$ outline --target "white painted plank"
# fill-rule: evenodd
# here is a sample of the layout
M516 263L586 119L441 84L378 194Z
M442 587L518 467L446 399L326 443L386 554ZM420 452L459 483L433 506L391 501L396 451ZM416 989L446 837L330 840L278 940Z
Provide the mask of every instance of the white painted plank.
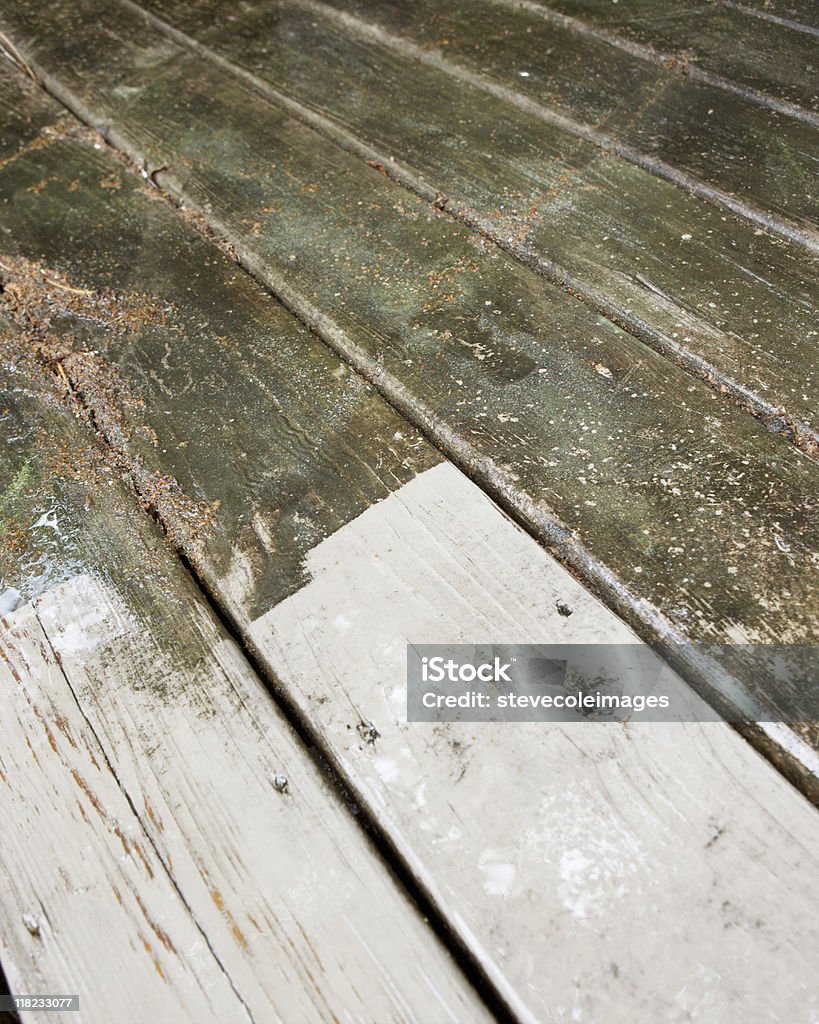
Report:
M376 809L382 823L465 940L472 944L499 986L530 1020L643 1022L705 1020L728 1024L761 1021L815 1022L819 1004L819 928L813 911L819 898L819 820L813 808L725 724L406 724L405 653L407 643L636 643L636 637L457 471L444 463L422 474L323 542L306 559L312 582L250 625L250 637L324 737L353 786ZM354 726L372 719L381 735L374 745L362 741ZM574 610L569 618L557 613L558 599Z
M60 665L69 683L59 718L73 733L81 709L102 748L96 761L111 764L121 791L138 813L147 837L142 843L169 872L250 1016L257 1022L484 1020L485 1011L430 930L394 883L346 811L327 788L233 643L221 634L203 605L182 587L168 595L177 609L164 608L170 641L149 630L110 582L82 575L40 596L34 605L53 654L29 666L13 647L8 653L26 687L49 686ZM131 976L129 949L104 924L116 907L111 891L100 892L97 928L80 928L54 946L66 963L55 977L51 963L41 964L35 953L32 974L18 944L10 949L14 986L53 988L58 976L67 989L85 988L83 1021L143 1020L127 1010L129 1003L142 1000L142 976ZM62 840L55 812L43 815L43 833L57 838L52 846L31 840L5 868L15 878L22 858L35 853L51 877L62 876L67 863L63 842L76 845L80 859L88 842L75 822L66 821ZM60 764L50 780L58 806L73 798L76 783ZM71 911L63 892L35 880L24 905L46 892L61 916ZM172 997L186 1003L181 986L154 1008L153 1020L180 1021ZM245 1014L231 993L235 1005L221 1016L207 1013L192 999L189 1019L240 1020ZM5 817L22 829L27 814L20 804L5 809ZM11 615L25 635L33 614L28 607ZM21 793L34 790L36 779L17 770ZM97 1002L95 984L104 987L113 1002ZM200 947L187 939L180 947L192 952ZM96 837L90 844L91 855L99 857ZM135 898L142 898L143 885L134 883ZM211 966L215 984L225 978ZM118 842L101 826L110 845ZM14 894L8 906L21 908Z
M250 1021L108 765L94 734L80 712L43 633L33 607L29 604L2 621L0 636L0 712L3 740L0 750L0 892L0 952L11 991L17 994L77 994L81 1012L21 1013L23 1021L83 1022L172 1021L186 1022Z

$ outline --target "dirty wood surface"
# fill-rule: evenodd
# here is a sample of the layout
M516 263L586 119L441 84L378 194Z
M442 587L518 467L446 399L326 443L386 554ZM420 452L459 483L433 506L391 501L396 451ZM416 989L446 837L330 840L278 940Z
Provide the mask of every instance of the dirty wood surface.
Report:
M531 8L489 0L471 0L445 9L429 0L410 5L394 5L385 0L294 0L293 7L318 14L334 9L336 18L427 64L444 68L451 76L467 80L486 93L493 93L528 112L531 118L550 121L646 169L786 235L802 230L802 240L817 248L816 198L813 185L816 170L815 115L774 110L762 103L635 56L609 44L543 18Z
M137 507L120 480L123 464L93 442L69 412L73 402L4 322L2 333L3 478L0 559L5 614L0 632L0 695L3 711L0 794L3 822L0 954L13 991L20 993L80 993L82 1020L101 1023L153 1019L160 1021L489 1020L476 995L370 844L197 591L151 520Z
M817 67L816 32L809 29L817 22L815 3L798 3L799 10L789 12L798 19L796 24L757 17L742 8L749 5L761 12L771 9L758 0L750 5L733 2L724 3L711 0L687 0L683 3L668 3L663 0L629 0L615 4L607 0L551 0L544 7L586 20L594 26L609 29L671 57L683 64L690 64L756 91L813 111L817 111ZM514 6L517 0L507 0Z
M38 9L24 3L14 8L15 43L62 99L139 160L145 171L226 235L240 259L350 363L371 379L394 404L648 637L739 642L810 642L816 638L816 462L691 375L454 221L246 88L235 77L182 47L119 4L65 2L50 7L49 23L61 30L46 34ZM207 343L199 327L182 364L166 373L165 341L155 358L118 344L110 354L127 379L143 379L152 396L145 409L179 438L151 456L176 476L179 462L208 501L259 501L269 470L258 449L264 436L286 442L268 408L248 407L238 428L208 402L181 419L176 395L190 390L189 354ZM60 188L35 188L68 159L64 144L37 151L7 169L4 185L16 195L6 212L19 257L54 261L87 287L110 287L123 280L135 246L124 242L109 211L133 206L127 187L110 189L104 218L85 207L80 182L66 211ZM309 514L293 505L282 515L280 491L254 524L241 601L255 615L275 591L258 596L252 577L278 572L277 534L284 532L286 553L311 530L316 541L339 510L302 478L295 489L314 507ZM212 296L208 268L191 266L159 275L154 251L144 244L134 272L150 275L150 288L133 278L132 288ZM787 730L759 741L784 758L810 788L816 757ZM209 447L218 435L221 459L233 459L240 469L234 478L214 471ZM236 552L238 529L249 530L243 512L233 526L226 517L221 550ZM752 696L775 707L776 693L762 685ZM49 203L59 204L45 237L39 234ZM294 377L281 353L275 353L276 376ZM206 358L212 395L215 360L232 357L225 352ZM234 457L227 443L231 430L243 432ZM101 262L98 252L121 253Z
M737 0L729 0L729 2L758 17L770 19L784 19L795 23L793 27L810 30L819 31L819 13L815 0L746 0L742 3L737 3Z
M81 712L31 603L0 620L0 709L3 721L0 760L0 807L3 817L3 841L0 856L0 954L12 993L80 995L80 1016L73 1012L48 1014L51 1020L134 1020L135 1009L155 1020L210 1021L247 1019L246 1013L151 842L140 819L105 760L105 752ZM39 1019L35 1013L22 1014L24 1020Z
M333 8L288 3L255 5L227 20L214 17L215 3L180 1L150 5L172 31L184 32L192 45L205 45L210 53L276 102L296 100L303 108L291 108L341 144L462 219L547 276L569 286L595 308L688 367L723 386L765 416L783 412L804 431L817 436L815 358L817 312L816 260L796 246L762 232L756 225L603 150L503 99L405 54L397 43L389 46L364 23L333 18ZM726 133L738 133L737 114L727 115L718 95L705 102L719 109L718 126L726 145L715 152L712 137L700 142L723 170L738 160L751 168L767 198L782 187L799 202L810 201L810 153L799 173L761 167L760 154L788 145L777 127L773 148L754 131L727 140ZM520 50L564 52L526 34ZM746 102L749 116L763 122L776 115ZM814 142L814 129L796 125L805 137ZM685 138L685 125L667 129ZM686 96L683 109L701 106Z
M724 1019L742 1021L760 1006L800 1022L814 995L809 953L817 940L808 896L816 887L816 817L809 805L724 724L561 728L516 727L515 743L492 729L406 726L402 657L407 641L498 638L632 641L633 635L362 382L152 189L114 159L94 137L57 119L41 144L1 171L5 305L67 385L126 467L141 497L185 554L370 816L519 1019L602 1014L615 999L632 1021L649 1021L718 1008ZM165 808L179 779L156 795L154 778L167 755L160 751L147 766L130 752L124 737L132 731L120 691L97 685L105 663L72 651L58 624L51 631L96 730L121 746L122 774L147 790L151 808ZM187 735L176 706L216 700L221 690L196 667L148 718L173 737ZM282 757L241 775L251 800ZM168 674L161 656L133 645L127 661ZM66 586L45 596L55 624L65 619ZM804 459L780 439L765 439L776 458ZM225 855L223 899L237 882L233 858ZM216 730L233 710L227 703L204 715ZM214 752L200 744L190 761L208 765ZM659 945L675 951L662 969L655 961ZM193 818L203 799L197 788L186 807ZM94 622L86 622L84 636L99 637ZM601 963L613 981L600 985Z

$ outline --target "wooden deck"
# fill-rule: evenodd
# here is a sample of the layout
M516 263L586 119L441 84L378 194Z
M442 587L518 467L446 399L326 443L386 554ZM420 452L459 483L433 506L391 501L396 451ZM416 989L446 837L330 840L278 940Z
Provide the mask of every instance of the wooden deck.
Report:
M819 363L817 356L817 14L810 0L551 0L459 0L454 4L376 0L20 0L0 10L0 700L0 961L12 994L79 994L80 1013L20 1011L20 1022L470 1022L813 1024L819 1004L819 729L815 694L784 693L752 670L742 645L819 643ZM724 715L719 721L499 725L407 723L406 647L409 643L667 643L677 684ZM746 698L762 710L753 724L727 724Z

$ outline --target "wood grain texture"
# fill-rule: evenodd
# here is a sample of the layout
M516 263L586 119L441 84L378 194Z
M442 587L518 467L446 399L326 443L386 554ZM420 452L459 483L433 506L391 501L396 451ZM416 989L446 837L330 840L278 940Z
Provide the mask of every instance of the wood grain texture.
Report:
M489 1020L480 1002L299 742L238 650L216 621L151 520L138 510L116 476L119 465L87 438L13 332L3 326L3 424L8 443L0 452L2 490L1 590L7 607L24 602L3 620L0 663L5 737L2 755L2 957L16 992L80 992L84 1021L140 1020L146 1011L157 1021Z
M396 414L155 196L138 191L126 170L82 135L64 135L2 176L4 228L13 228L17 255L44 261L10 280L41 288L29 305L32 323L50 314L50 328L77 345L60 362L77 395L130 460L135 481L158 466L206 507L197 570L320 738L326 753L521 1020L597 1019L621 1012L638 1023L719 1013L722 1024L744 1023L752 1011L783 1012L800 1024L814 996L811 953L817 937L808 896L816 889L816 815L794 790L725 726L503 730L409 727L404 720L402 650L408 639L498 637L632 640L632 634L458 472L445 464ZM228 641L213 642L209 617L178 597L161 559L144 557L104 603L95 584L70 582L40 598L40 615L90 723L117 758L117 773L139 809L148 797L145 827L202 913L220 917L211 884L253 950L241 956L230 919L214 924L221 958L255 995L287 954L267 953L253 923L271 920L271 897L260 876L304 918L315 910L291 872L306 872L333 820L317 797L311 843L289 856L272 845L269 822L288 817L291 844L300 836L291 818L307 814L308 788L270 725ZM382 444L350 459L341 428L349 408ZM355 912L408 929L388 900L369 891ZM154 622L159 612L195 631L198 643L156 645L154 637L179 634ZM58 293L65 284L92 292L82 318ZM215 851L205 880L193 855L206 833ZM292 795L259 790L284 764ZM121 685L109 686L111 635L123 661ZM108 391L95 390L88 366L107 367ZM362 933L378 956L388 946L379 930ZM254 834L234 822L236 814L263 816ZM139 630L121 610L122 592L139 610ZM201 767L195 776L168 770L176 758ZM373 720L382 736L370 745L358 729ZM133 320L142 307L165 311L162 320ZM96 532L109 557L128 548ZM164 505L159 513L173 537L180 527ZM257 954L265 963L249 975L244 958ZM660 945L674 951L663 968L656 963ZM287 976L302 979L307 950ZM456 1020L477 1019L468 1005ZM717 967L702 969L703 949Z
M710 199L735 208L765 226L803 229L802 236L815 250L817 242L815 117L808 123L697 79L633 56L606 42L543 19L536 11L486 0L474 0L444 9L428 0L398 7L385 0L333 0L327 4L304 0L299 5L308 10L336 9L337 17L370 32L417 60L445 69L450 76L465 79L488 94L498 94L535 117L552 122L617 153L628 160ZM766 221L764 210L774 215Z
M643 1024L701 1017L727 1024L777 1018L808 1022L819 991L815 979L819 934L806 892L819 892L819 821L813 809L795 800L782 781L723 724L515 725L406 723L406 643L539 642L634 643L633 635L492 506L481 492L445 463L421 475L319 545L307 558L312 581L251 625L248 636L286 682L382 820L410 849L416 871L498 974L514 985L532 1020L633 1021ZM371 745L351 728L358 719L374 723L381 736ZM788 851L787 866L780 858L778 835ZM559 614L558 602L572 610L570 618Z
M4 838L0 858L2 937L0 948L11 991L20 994L79 994L81 1012L49 1013L54 1021L124 1021L147 1015L158 1021L249 1021L246 1011L203 936L108 764L94 732L84 717L31 603L0 620L0 707L3 723L0 798ZM42 1019L36 1012L23 1012L22 1021ZM77 620L64 622L79 632Z
M195 57L185 57L166 38L141 35L121 17L109 22L95 3L96 19L74 23L75 8L51 8L51 19L64 15L74 27L42 41L20 40L31 50L69 47L58 67L97 109L96 115L72 92L66 97L158 172L155 176L223 229L244 261L415 423L447 451L647 636L739 642L811 642L815 636L815 463L664 359L370 169L363 174L359 163ZM210 401L219 392L226 339L242 335L227 309L217 336L201 329L229 262L161 260L162 247L149 243L151 225L168 217L136 200L126 174L99 209L99 184L110 174L80 143L68 141L35 154L77 177L68 209L61 188L31 190L44 176L42 164L10 167L2 184L16 197L6 208L17 254L63 268L80 287L149 293L154 304L176 310L163 327L107 343L106 333L83 325L85 347L102 351L145 396L146 429L163 440L143 455L157 474L169 473L212 505L227 499L210 563L193 556L205 573L229 566L238 529L251 537L251 554L244 559L246 607L269 603L282 579L275 535L319 539L340 507L343 515L354 508L333 483L316 489L309 474L294 481L284 515L277 500L266 508L255 495L271 463L251 458L247 438L289 438L288 404L245 407L237 426ZM201 400L180 421L175 394L193 394L198 378ZM400 466L426 450L407 441L406 447L386 446ZM134 265L128 224L135 224L146 259ZM249 522L236 501L241 494L263 511ZM813 755L805 755L800 783L811 787ZM255 574L266 577L264 597L255 599ZM755 694L775 706L776 692L763 686ZM276 352L280 376L297 375ZM715 700L726 692L699 675ZM207 453L220 437L217 467ZM59 217L44 218L49 203L58 204ZM313 402L306 380L299 382L302 397ZM74 385L96 399L79 374ZM313 448L323 451L317 426Z
M628 38L675 55L680 59L759 91L800 105L809 110L817 110L817 60L815 36L782 23L753 17L742 9L742 5L715 3L711 0L686 0L682 3L668 4L658 0L635 0L614 4L606 0L550 0L549 7L585 19L598 26L615 29Z
M212 4L179 0L150 8L241 71L249 71L276 102L281 92L317 114L315 125L475 227L526 262L563 283L634 332L769 416L780 408L810 432L817 422L814 373L817 308L816 263L798 248L769 237L752 224L635 167L433 67L423 65L362 31L286 2L253 6L225 21ZM780 175L771 175L771 186L780 184Z

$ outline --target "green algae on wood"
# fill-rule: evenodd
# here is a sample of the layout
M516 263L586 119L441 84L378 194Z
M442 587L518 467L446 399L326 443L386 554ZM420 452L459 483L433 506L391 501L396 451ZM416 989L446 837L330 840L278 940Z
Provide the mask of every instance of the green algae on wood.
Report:
M466 78L488 93L501 88L504 98L541 118L569 127L579 137L589 136L633 162L671 180L683 180L687 186L725 204L737 199L736 207L764 222L766 210L782 230L802 230L815 250L817 240L815 126L673 70L636 58L606 43L544 20L531 11L489 0L472 0L444 8L430 0L398 6L383 0L306 0L301 6L320 21L328 12L416 59L445 68L452 77Z
M629 39L667 53L683 63L693 63L704 70L773 97L799 105L809 110L817 110L817 64L815 35L772 19L764 20L747 13L741 3L716 3L711 0L688 0L670 4L660 0L631 0L617 4L604 0L550 0L546 6L586 20L594 26L615 30ZM808 25L817 18L815 4L803 9ZM752 0L760 11L770 10L770 4Z
M271 84L274 104L280 92L331 116L313 122L336 139L339 124L353 134L340 142L359 149L363 157L478 228L525 261L560 280L633 331L767 415L779 412L807 432L818 423L813 377L817 318L816 261L799 248L765 234L755 225L607 153L472 87L333 21L282 3L249 9L226 23L213 19L210 5L182 2L155 10L191 31L215 53Z

